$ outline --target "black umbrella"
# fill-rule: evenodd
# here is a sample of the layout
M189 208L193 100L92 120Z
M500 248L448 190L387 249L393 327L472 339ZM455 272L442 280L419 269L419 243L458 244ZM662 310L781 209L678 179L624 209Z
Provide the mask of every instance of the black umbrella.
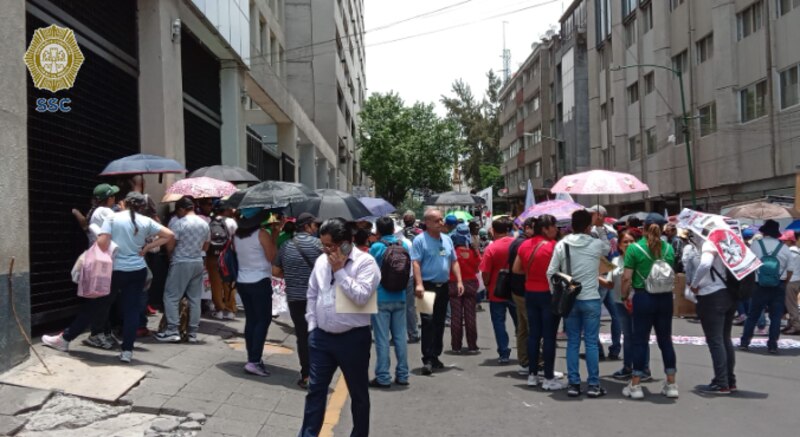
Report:
M199 177L203 176L229 182L235 184L256 184L261 181L253 174L239 167L226 165L215 165L213 166L203 167L196 170L189 174L189 177Z
M667 222L666 218L661 214L654 212L638 212L636 213L628 214L618 219L615 225L620 224L625 224L630 217L635 217L639 219L642 223L654 223L660 225L666 224Z
M247 189L244 195L238 205L238 209L251 208L277 209L283 208L296 203L303 202L319 196L315 192L303 184L270 180L262 182Z
M477 203L476 198L482 199L478 196L471 195L470 193L467 193L452 191L432 195L426 198L425 204L432 205L449 205L453 206L462 205L473 205Z
M307 212L312 214L320 220L325 220L330 218L339 217L352 221L362 219L373 215L367 207L354 196L345 192L333 189L320 189L315 190L319 197L310 199L304 202L291 205L291 211L287 211L286 215L296 216L303 212Z

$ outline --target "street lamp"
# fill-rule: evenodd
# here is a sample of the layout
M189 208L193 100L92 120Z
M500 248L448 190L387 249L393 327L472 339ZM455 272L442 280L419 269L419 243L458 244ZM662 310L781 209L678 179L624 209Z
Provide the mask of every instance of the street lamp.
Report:
M683 83L683 75L681 70L655 64L629 64L631 65L615 66L610 68L611 71L618 71L629 68L648 67L658 68L670 71L678 77L680 90L683 124L682 129L685 136L685 146L687 158L691 195L693 209L697 210L697 205L695 189L695 181L692 158L691 147L691 133L689 127L689 122L690 118L686 110L685 95Z

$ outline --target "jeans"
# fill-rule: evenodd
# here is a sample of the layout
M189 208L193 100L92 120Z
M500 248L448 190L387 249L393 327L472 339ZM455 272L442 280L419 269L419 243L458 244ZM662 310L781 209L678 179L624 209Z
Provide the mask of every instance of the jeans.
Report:
M516 315L516 307L512 301L506 301L502 302L490 302L489 305L491 319L497 347L497 351L499 358L509 359L511 350L509 346L509 337L506 328L506 312L508 312L516 329L518 323Z
M581 334L583 334L587 369L588 375L587 381L588 385L599 385L599 358L597 344L597 340L599 333L601 302L600 299L576 300L572 309L566 319L566 329L568 338L567 353L568 384L581 384L581 379L579 368L579 357Z
M739 301L737 309L738 314L748 316L750 312L750 308L752 307L752 298L750 298ZM764 329L766 326L766 318L764 312L761 310L756 325L758 329Z
M731 339L733 320L737 304L735 300L725 288L710 294L697 297L698 302L696 307L711 355L714 373L712 383L726 388L732 385L736 385L734 370L735 366L735 358L734 349Z
M527 346L529 333L528 330L528 325L526 305L524 295L522 296L512 294L513 303L516 307L517 319L516 342L517 348L518 362L521 367L529 367L529 359Z
M304 379L309 377L309 363L308 340L308 325L305 317L307 304L305 299L300 301L288 301L290 316L295 327L295 333L297 340L297 351L301 368L301 377Z
M395 354L397 362L395 373L396 379L400 381L407 381L409 377L409 371L407 357L407 339L405 321L406 310L404 302L378 302L378 314L371 315L376 354L375 375L380 384L391 384L390 363L390 338L395 347Z
M370 402L368 389L369 377L368 371L370 358L371 336L369 327L353 328L341 334L328 333L318 328L309 333L310 377L308 392L306 396L303 421L299 436L304 437L315 437L319 435L324 421L329 386L337 368L341 368L351 400L351 408L353 427L351 437L367 437L369 433Z
M476 279L463 281L464 289L464 293L459 297L456 282L449 282L449 301L452 314L450 327L451 335L451 346L454 351L460 351L462 347L463 333L465 330L468 349L473 350L478 350L477 342L476 299L478 283Z
M633 319L632 315L628 313L624 303L616 303L616 313L620 322L623 338L622 344L623 354L623 368L633 370L633 334L634 330L633 325ZM648 346L646 351L645 364L645 370L649 371L649 367L650 351Z
M421 342L422 360L423 364L433 363L443 352L443 337L445 329L445 320L449 299L447 282L438 285L428 282L424 282L424 288L428 291L434 291L436 295L434 303L433 314L420 314L422 329Z
M418 321L416 309L415 284L414 279L410 277L406 292L406 326L408 338L419 339L420 335L418 325Z
M147 273L147 268L130 272L116 271L112 275L111 293L119 293L120 308L122 313L122 335L123 339L121 347L121 351L132 351L137 329L139 326L139 317L147 302L147 294L144 289Z
M741 345L748 346L752 339L757 320L760 314L765 308L769 308L770 325L767 345L769 349L777 349L777 344L780 334L780 323L784 310L786 293L784 282L776 287L767 287L757 286L753 294L751 307L747 318L745 322L743 333L741 339Z
M248 363L257 363L261 362L268 329L271 323L272 307L272 293L271 278L268 277L255 283L238 283L237 286L245 311L245 325L244 334L246 346Z
M543 292L526 292L525 297L527 316L529 326L528 330L529 374L538 375L540 343L542 343L542 349L545 379L550 379L554 378L554 366L556 347L556 330L557 320L551 309L551 294L548 290Z
M619 356L622 348L621 343L622 327L619 318L616 304L613 299L613 294L610 290L606 290L602 299L603 304L606 308L611 318L611 325L610 327L612 343L608 350L609 356Z
M652 294L643 289L635 289L635 294L633 298L633 365L634 375L640 377L645 374L647 354L649 347L649 339L651 330L655 330L657 342L662 354L663 366L667 375L674 375L676 371L676 356L671 336L673 309L673 293L664 293Z
M92 329L91 335L103 333L103 328L107 322L109 311L114 297L113 293L106 296L91 299L87 298L78 298L82 303L78 314L69 326L63 332L63 338L67 341L72 341L82 333L91 325ZM101 326L96 331L94 326Z
M173 334L178 334L180 321L179 306L181 299L186 296L189 306L189 334L196 334L199 328L201 309L201 298L203 291L202 283L204 266L202 261L171 264L168 274L163 297L164 310L167 321L166 333Z

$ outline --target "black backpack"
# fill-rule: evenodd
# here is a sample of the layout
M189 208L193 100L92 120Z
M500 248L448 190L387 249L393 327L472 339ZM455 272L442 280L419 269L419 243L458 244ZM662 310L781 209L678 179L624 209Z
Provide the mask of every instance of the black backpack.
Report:
M381 275L380 285L387 291L392 292L405 292L410 276L411 262L410 255L401 243L383 243L387 246L383 256L380 269Z
M209 224L210 240L208 254L214 256L219 256L226 244L230 238L225 222L225 218L221 216L214 216Z
M752 272L740 280L736 278L736 276L731 273L729 269L725 268L725 276L721 275L712 265L711 271L712 277L715 276L723 281L728 291L736 301L740 301L748 299L752 296L752 292L756 285L756 273Z

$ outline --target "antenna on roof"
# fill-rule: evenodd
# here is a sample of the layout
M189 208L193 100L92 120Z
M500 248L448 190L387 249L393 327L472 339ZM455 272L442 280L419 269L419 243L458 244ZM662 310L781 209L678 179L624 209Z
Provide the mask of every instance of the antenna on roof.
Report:
M503 50L502 54L503 64L503 73L504 83L508 83L510 76L510 68L511 54L510 49L506 49L506 26L508 23L507 21L503 21Z

